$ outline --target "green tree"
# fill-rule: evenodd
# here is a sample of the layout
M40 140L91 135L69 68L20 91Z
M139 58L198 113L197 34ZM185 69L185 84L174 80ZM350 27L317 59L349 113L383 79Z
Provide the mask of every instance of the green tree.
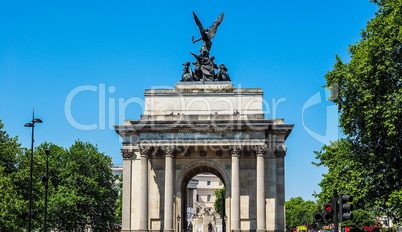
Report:
M225 187L221 188L223 189L216 189L214 192L214 193L216 197L214 204L215 213L216 211L221 217L222 219L225 215L225 210L224 206L225 202Z
M28 207L28 203L16 188L11 174L5 175L4 168L0 166L0 221L0 231L20 231L27 226L27 220L22 220L22 218L27 218Z
M360 228L360 225L371 226L376 225L375 216L372 209L367 202L366 195L369 190L365 187L367 167L362 163L350 159L352 143L346 139L342 139L336 142L333 142L329 145L324 145L320 152L316 152L316 159L320 159L320 163L312 163L318 166L325 166L329 168L328 173L323 175L323 178L319 185L323 191L313 194L313 195L318 198L318 205L321 206L326 203L332 202L333 190L337 189L339 193L348 193L354 197L353 204L354 208L353 213L354 217L353 221L346 221L341 225Z
M17 137L13 137L13 138L8 135L6 131L3 130L4 125L0 119L0 166L4 168L3 169L2 173L8 174L13 172L16 171L16 158L17 154L21 153L21 145L17 142L18 138Z
M379 6L374 18L369 21L361 34L361 40L353 45L349 46L351 61L345 64L337 55L333 70L326 74L327 87L332 91L331 100L338 105L340 115L339 122L342 129L347 138L329 146L324 146L322 150L317 153L317 159L322 160L316 165L326 166L329 170L320 184L323 192L317 196L328 198L333 187L352 193L356 199L356 209L365 211L362 218L369 217L374 213L378 214L385 213L393 218L395 222L402 221L401 208L402 170L400 166L402 159L402 76L402 0L371 0Z
M0 210L0 231L20 231L27 225L26 220L28 211L28 205L27 198L24 199L23 195L16 186L15 181L15 176L18 175L17 170L17 161L16 157L24 151L17 141L17 137L11 138L3 129L4 125L0 119Z
M318 208L315 202L308 200L309 201L305 201L300 197L295 197L297 198L292 198L288 201L285 202L286 221L286 225L287 231L292 231L292 229L297 227L297 226L310 224L309 225L313 224L313 217L314 213L318 212Z
M115 212L116 219L116 223L119 224L122 220L122 197L123 179L123 175L120 175L118 180L119 182L119 186L118 186L120 190L118 197L118 199L116 203L116 214Z
M77 140L68 150L53 144L44 143L34 149L33 170L33 183L32 230L37 231L43 230L44 212L44 186L40 178L45 175L46 154L44 149L50 149L49 166L48 217L48 228L64 231L83 231L90 227L93 231L107 231L120 223L116 217L116 203L118 196L117 190L114 186L115 179L109 166L111 158L99 152L97 147ZM29 195L28 188L30 168L30 149L21 148L17 142L17 138L12 138L2 129L3 125L0 120L0 209L0 231L23 231L27 229L28 207L28 199Z
M78 141L64 152L56 153L54 157L52 152L53 165L56 166L54 176L52 182L52 188L53 192L49 194L49 217L52 227L65 231L82 231L86 228L89 227L95 231L104 231L108 228L115 227L116 223L115 211L118 193L114 186L115 179L109 166L111 162L111 158L102 153L98 152L98 148L88 143ZM43 145L39 150L45 149L47 145Z

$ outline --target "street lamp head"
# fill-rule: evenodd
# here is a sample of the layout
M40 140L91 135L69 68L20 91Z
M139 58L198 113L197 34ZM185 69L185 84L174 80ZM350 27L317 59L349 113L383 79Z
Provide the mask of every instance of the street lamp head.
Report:
M36 118L31 121L34 123L42 123L44 122L40 119L38 118Z
M35 125L32 123L27 123L23 126L28 127L33 127Z
M45 149L46 154L49 156L50 152L50 149Z
M34 124L37 123L43 123L43 121L42 120L38 118L34 118L32 121L32 123L27 123L23 126L28 127L34 127Z
M179 221L180 221L181 218L179 214L177 217L178 222Z

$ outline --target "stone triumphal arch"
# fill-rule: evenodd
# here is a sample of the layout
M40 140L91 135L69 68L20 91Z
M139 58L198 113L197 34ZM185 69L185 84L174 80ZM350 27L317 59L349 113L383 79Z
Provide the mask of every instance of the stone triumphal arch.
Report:
M116 132L122 137L123 143L122 153L123 157L123 200L122 231L163 231L168 232L190 230L182 219L185 212L185 201L183 191L190 180L194 175L205 172L214 174L222 180L226 189L225 198L226 231L285 231L284 160L286 153L285 142L293 127L293 124L285 124L283 119L265 119L263 112L263 90L258 88L234 88L231 81L216 81L214 82L178 82L174 89L154 89L145 91L145 111L139 120L125 120L123 125L115 126Z

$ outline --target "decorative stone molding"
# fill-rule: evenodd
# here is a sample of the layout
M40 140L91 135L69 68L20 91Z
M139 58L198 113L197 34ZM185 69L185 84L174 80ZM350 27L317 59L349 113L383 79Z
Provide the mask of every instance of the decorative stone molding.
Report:
M287 148L284 148L286 147L282 144L278 144L280 145L277 145L274 154L275 152L275 155L277 158L284 157L286 156Z
M245 157L249 157L251 154L251 150L247 149L246 148L243 152L243 153Z
M239 146L230 146L230 155L232 156L239 157L241 152L241 147Z
M201 157L205 157L207 155L207 151L203 150L201 150L199 154L200 154Z
M186 157L190 157L191 156L191 152L188 148L184 153L185 158Z
M258 146L255 148L255 152L256 156L264 156L267 149L268 149L267 145L263 145L265 146Z
M157 149L156 152L156 156L158 157L162 157L164 153L161 149Z
M133 155L134 155L134 151L131 149L121 149L121 151L123 159L132 159Z
M222 157L223 153L223 151L222 150L218 150L217 149L216 154L218 157Z

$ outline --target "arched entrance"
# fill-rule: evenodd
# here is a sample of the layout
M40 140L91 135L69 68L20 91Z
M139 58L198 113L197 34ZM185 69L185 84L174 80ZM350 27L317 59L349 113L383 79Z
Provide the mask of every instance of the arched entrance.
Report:
M190 228L187 228L187 223L186 219L187 211L187 200L186 191L188 184L192 178L199 174L205 173L209 173L214 175L220 179L225 187L224 213L226 217L222 219L222 232L230 231L228 224L230 225L229 221L230 209L230 181L229 174L218 164L212 161L201 160L197 160L190 163L183 169L177 179L177 183L176 188L178 190L177 195L178 196L177 201L177 210L182 219L179 223L179 231L185 232L190 231ZM197 232L194 229L193 232ZM225 218L227 219L225 222Z

